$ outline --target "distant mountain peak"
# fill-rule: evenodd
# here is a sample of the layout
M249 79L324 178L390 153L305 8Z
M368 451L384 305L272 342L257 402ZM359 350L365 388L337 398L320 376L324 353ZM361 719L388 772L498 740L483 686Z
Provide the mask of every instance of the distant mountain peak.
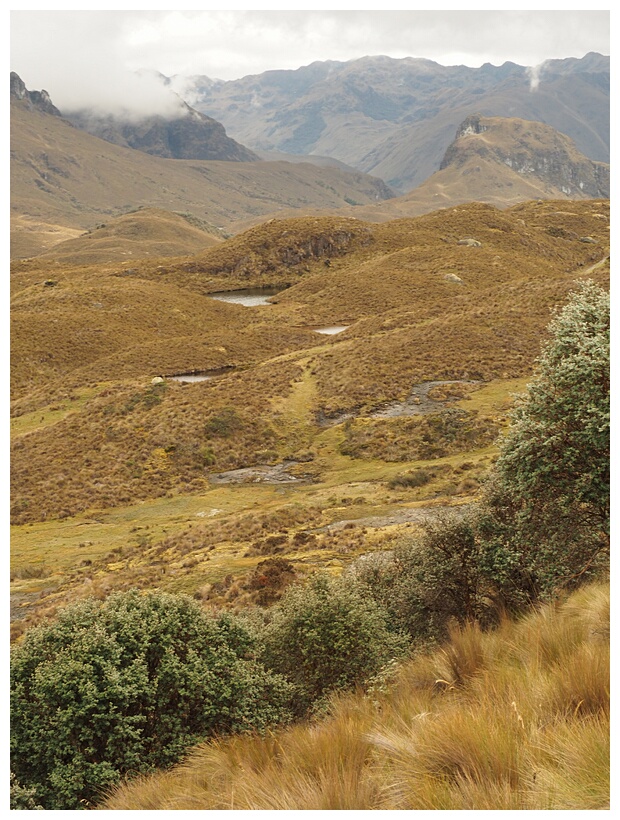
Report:
M194 109L179 98L179 116L173 118L156 115L144 117L136 122L113 115L101 115L89 110L76 111L64 114L53 104L47 91L29 91L18 73L10 72L10 97L30 108L65 119L73 125L107 141L165 158L250 162L259 161L258 155L227 135L224 126L216 120Z

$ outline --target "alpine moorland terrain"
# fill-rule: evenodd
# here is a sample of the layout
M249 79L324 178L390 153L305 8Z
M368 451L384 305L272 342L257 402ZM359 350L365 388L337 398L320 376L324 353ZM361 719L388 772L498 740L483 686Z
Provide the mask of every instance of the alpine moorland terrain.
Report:
M29 92L12 77L11 466L12 808L215 809L597 809L609 807L609 315L610 235L609 165L584 157L569 137L541 123L468 111L452 134L440 167L416 190L396 198L383 180L331 164L155 156L140 148L99 138L67 121L44 92ZM172 134L160 120L141 133L156 154ZM562 61L560 77L601 62L591 55L583 63ZM197 119L193 124L223 139L223 129ZM123 777L144 776L114 792Z
M284 554L296 570L318 565L338 567L373 542L422 520L437 505L466 503L476 495L512 396L526 384L554 306L562 304L578 280L590 279L605 286L609 275L609 206L604 200L529 202L504 210L475 203L418 217L377 224L336 217L271 220L190 257L85 265L33 259L14 263L12 273L13 575L21 617L94 588L105 590L139 584L211 596L209 584L248 575L265 557ZM284 288L265 305L251 307L219 301L209 293L265 285ZM422 469L429 480L414 488L399 478ZM195 373L211 377L195 383L181 383L174 376ZM393 517L388 527L373 525Z

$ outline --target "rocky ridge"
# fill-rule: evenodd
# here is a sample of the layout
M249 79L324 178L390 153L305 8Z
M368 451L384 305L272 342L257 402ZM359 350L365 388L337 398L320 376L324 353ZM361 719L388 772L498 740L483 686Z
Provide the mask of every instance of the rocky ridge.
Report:
M10 77L10 94L11 98L22 101L30 108L35 109L54 116L62 116L61 112L53 104L47 91L43 90L39 91L29 91L19 76L16 72L11 72Z
M572 140L546 125L522 120L484 117L477 113L469 117L460 125L455 139L446 152L440 166L440 171L452 166L461 167L474 155L489 159L495 159L520 175L526 177L535 177L551 185L567 197L608 198L610 194L610 165L589 160L578 152Z

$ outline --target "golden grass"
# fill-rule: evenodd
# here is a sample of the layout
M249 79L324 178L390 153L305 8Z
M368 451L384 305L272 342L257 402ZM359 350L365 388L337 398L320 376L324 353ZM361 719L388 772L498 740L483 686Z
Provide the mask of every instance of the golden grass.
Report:
M377 226L336 216L269 221L196 256L70 267L29 260L12 266L13 373L12 436L13 570L45 562L51 579L16 579L21 592L38 595L56 584L56 601L80 587L88 571L101 593L131 583L159 585L199 594L228 574L243 576L270 553L269 536L282 537L278 528L232 546L223 532L208 539L222 559L206 552L173 510L199 508L257 512L257 519L288 502L321 509L321 526L351 519L344 532L323 532L301 550L293 539L306 528L300 521L288 529L282 553L308 565L331 565L333 570L380 535L363 524L364 517L389 514L404 506L463 501L475 496L494 453L493 432L505 423L511 396L526 384L552 307L562 302L577 278L591 276L604 284L608 276L608 202L528 203L503 212L479 203ZM454 440L447 440L427 419L369 419L368 414L390 402L404 400L416 383L437 380L483 380L479 388L460 398L446 387L441 397L466 414ZM220 489L209 483L210 473L294 459L290 472L308 483L267 488L249 485ZM271 306L253 309L216 302L205 295L212 289L293 281ZM154 375L230 367L223 377L196 385L151 385ZM345 334L321 338L309 328L346 319L352 322ZM148 566L150 550L171 538L166 576L159 563ZM141 510L162 510L151 530L131 532L131 516L143 527ZM118 510L117 524L79 526ZM412 472L423 470L430 480L421 486L406 486ZM463 235L479 238L480 249L457 245ZM117 548L124 550L122 558L105 560ZM398 525L382 528L384 536L393 536ZM581 235L593 236L596 244L579 242ZM344 410L355 418L342 425ZM444 277L456 273L464 285Z
M373 687L368 695L350 694L333 698L330 717L286 729L263 738L247 736L216 740L198 747L173 771L123 784L100 807L104 809L369 810L588 810L609 808L609 585L596 584L514 622L505 620L496 632L483 634L474 626L460 628L445 647L412 660Z
M79 236L58 243L41 255L42 260L69 265L80 265L122 262L151 257L165 257L178 256L201 251L224 240L223 232L205 222L190 216L154 208L141 208L103 222Z

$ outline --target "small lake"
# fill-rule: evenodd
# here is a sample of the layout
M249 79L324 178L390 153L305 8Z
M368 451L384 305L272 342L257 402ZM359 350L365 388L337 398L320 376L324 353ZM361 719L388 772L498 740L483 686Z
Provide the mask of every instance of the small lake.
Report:
M319 328L313 328L314 332L326 335L335 335L342 332L350 326L336 325L332 326L327 326Z
M224 291L209 293L209 297L217 300L251 307L252 306L266 305L270 304L269 299L289 286L270 286L272 287L250 288L231 291Z
M166 379L183 383L194 383L213 379L219 376L221 376L234 370L233 366L218 368L204 371L194 371L186 373L179 373L166 376Z
M177 374L179 375L168 376L167 379L173 381L185 383L191 383L203 381L212 379L215 376L204 374Z

